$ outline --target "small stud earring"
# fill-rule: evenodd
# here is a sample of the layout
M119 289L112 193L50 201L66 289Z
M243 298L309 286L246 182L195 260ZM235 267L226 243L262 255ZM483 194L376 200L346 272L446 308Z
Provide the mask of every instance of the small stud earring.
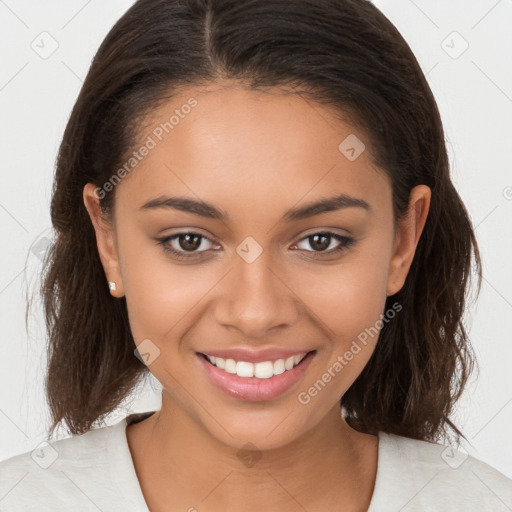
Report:
M111 292L116 290L116 283L114 282L109 281L108 284L109 284L109 288Z

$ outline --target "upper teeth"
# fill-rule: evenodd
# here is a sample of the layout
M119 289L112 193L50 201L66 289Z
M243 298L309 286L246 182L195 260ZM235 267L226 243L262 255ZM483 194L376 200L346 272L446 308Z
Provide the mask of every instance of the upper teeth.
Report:
M233 359L225 359L208 355L205 355L211 363L229 373L236 374L240 377L254 377L262 379L267 379L291 369L299 363L308 353L292 356L286 359L279 359L275 361L269 361L254 363L242 361L236 361Z

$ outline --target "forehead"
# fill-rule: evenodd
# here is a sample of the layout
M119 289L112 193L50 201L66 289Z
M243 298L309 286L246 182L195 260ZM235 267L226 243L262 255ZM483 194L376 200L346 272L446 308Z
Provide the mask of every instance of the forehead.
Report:
M204 87L190 87L183 89L148 114L139 137L139 146L149 148L140 156L127 177L123 179L115 194L123 195L133 205L140 205L157 194L170 193L202 198L221 205L227 210L236 203L234 196L251 199L252 206L259 198L271 203L277 199L290 205L307 196L316 197L330 195L333 189L357 195L384 199L382 191L390 186L387 176L374 165L370 146L366 135L344 121L329 108L303 96L281 89L253 90L237 85L211 85Z

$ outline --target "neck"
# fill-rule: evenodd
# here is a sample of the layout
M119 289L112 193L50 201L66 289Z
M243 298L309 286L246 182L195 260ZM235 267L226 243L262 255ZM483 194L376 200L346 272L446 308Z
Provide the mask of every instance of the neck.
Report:
M367 510L373 491L377 465L377 437L360 433L349 427L341 415L340 409L337 404L315 428L287 444L271 450L260 451L248 442L240 448L226 445L215 438L164 393L161 409L145 420L127 427L127 439L144 496L151 511L169 510L169 503L173 504L172 510L218 510L271 511L339 509L340 502L344 504L343 510Z

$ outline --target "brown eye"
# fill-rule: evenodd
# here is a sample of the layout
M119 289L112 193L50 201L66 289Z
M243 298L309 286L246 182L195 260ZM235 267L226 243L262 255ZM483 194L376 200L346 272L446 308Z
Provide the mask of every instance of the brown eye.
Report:
M179 234L177 237L178 244L183 250L188 251L192 251L196 250L200 247L202 236L192 233L187 233L185 234Z
M314 250L311 250L304 249L308 252L318 253L320 255L337 253L346 249L356 241L352 238L329 232L320 232L309 235L301 240L298 245L305 242Z
M157 239L157 240L164 250L172 256L178 259L196 258L201 257L203 253L208 252L208 245L213 243L213 241L204 235L192 232L182 232L174 235ZM204 250L197 250L201 248Z

